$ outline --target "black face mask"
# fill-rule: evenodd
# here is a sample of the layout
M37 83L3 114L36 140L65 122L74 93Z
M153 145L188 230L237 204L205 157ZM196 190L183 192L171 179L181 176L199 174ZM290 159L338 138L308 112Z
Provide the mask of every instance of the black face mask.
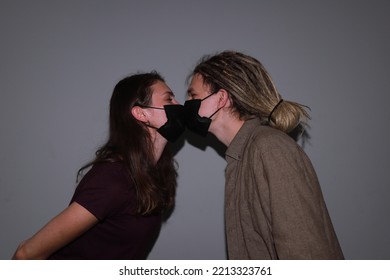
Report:
M202 99L199 99L187 100L184 105L184 115L185 121L187 128L196 133L204 137L207 135L211 122L211 117L217 113L221 108L220 108L216 111L209 117L201 117L198 112L201 105L202 100L203 101L214 94L215 93L213 93Z
M183 105L176 104L174 105L164 105L164 108L153 107L149 106L141 106L147 108L164 110L167 117L167 122L159 128L152 127L158 130L156 131L170 142L174 142L181 136L185 129L184 120L184 109Z

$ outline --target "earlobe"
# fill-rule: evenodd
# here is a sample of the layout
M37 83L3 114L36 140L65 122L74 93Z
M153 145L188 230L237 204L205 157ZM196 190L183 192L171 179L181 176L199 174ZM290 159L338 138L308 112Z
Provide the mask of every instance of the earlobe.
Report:
M143 109L139 106L135 106L131 108L131 113L135 119L139 120L137 121L146 122L147 120L147 118L145 114Z

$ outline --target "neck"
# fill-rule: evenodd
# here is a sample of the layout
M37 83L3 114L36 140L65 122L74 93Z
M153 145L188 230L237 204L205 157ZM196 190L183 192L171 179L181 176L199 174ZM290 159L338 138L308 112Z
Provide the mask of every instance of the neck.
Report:
M227 147L228 147L240 129L244 123L244 121L240 119L229 111L224 111L220 116L218 120L215 120L215 123L212 123L212 127L210 127L210 132L214 134L218 139L220 141Z
M149 128L150 134L152 138L152 141L154 149L154 155L155 163L157 163L161 156L164 150L167 143L167 140L163 137L153 128Z

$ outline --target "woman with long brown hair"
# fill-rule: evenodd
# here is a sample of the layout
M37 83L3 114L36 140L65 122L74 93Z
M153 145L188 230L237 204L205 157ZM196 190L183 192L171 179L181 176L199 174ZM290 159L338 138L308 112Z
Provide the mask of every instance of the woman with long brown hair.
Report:
M68 207L29 239L21 243L14 255L13 259L145 259L156 241L161 226L163 213L173 208L177 174L173 157L166 145L168 141L175 141L185 129L182 120L182 107L175 99L174 95L161 76L156 72L131 75L121 80L115 87L110 101L109 134L108 140L97 152L94 160L80 169L79 175L85 170L85 174L77 187Z

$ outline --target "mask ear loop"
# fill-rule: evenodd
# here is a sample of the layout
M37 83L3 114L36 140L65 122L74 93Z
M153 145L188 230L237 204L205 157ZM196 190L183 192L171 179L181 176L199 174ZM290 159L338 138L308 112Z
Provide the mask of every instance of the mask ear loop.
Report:
M166 110L163 108L150 106L144 105L135 105L140 107L143 108L148 108L153 109Z
M133 106L138 106L142 108L147 108L154 109L165 110L165 108L162 108L150 106L137 104ZM158 130L159 128L152 126L148 120L147 122L143 123L148 127L150 127L154 129Z
M201 101L203 101L210 97L218 92L219 91L212 93L205 97L206 98L201 99ZM217 109L212 115L208 117L210 119L219 111L223 108L222 107L218 109Z
M212 115L208 117L210 119L219 111L223 108L222 107L218 109L212 114Z
M268 125L270 123L272 115L277 108L284 100L282 98L272 110L268 117Z
M215 94L218 92L214 92L216 93L212 93L205 97L206 98L201 99L201 101L203 101Z

